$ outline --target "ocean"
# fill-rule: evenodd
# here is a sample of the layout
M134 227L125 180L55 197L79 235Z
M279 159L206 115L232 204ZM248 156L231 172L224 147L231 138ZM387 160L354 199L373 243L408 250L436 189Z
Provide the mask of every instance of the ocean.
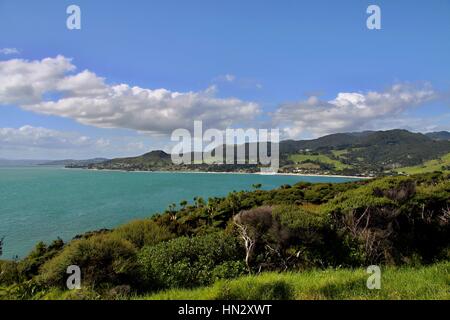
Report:
M253 184L262 183L262 189L272 189L285 184L293 184L300 181L317 182L346 182L351 178L274 175L187 173L96 171L79 169L67 169L59 167L33 166L31 167L0 167L0 238L4 237L4 243L2 259L10 259L16 256L23 257L31 250L38 241L49 242L59 237L66 241L78 234L103 228L112 228L134 219L148 217L167 208L170 203L179 203L182 199L192 203L195 196L200 196L206 199L213 196L224 196L234 190L251 190Z

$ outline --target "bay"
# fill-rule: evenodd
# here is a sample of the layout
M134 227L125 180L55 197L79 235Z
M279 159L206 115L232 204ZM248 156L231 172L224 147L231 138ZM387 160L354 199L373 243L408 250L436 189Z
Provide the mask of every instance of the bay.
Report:
M272 189L285 184L293 184L300 181L317 182L346 182L351 178L302 176L242 174L180 173L158 172L137 172L97 171L56 167L32 166L34 167L0 167L0 238L4 237L3 259L10 259L15 256L24 257L38 241L49 242L59 237L67 241L78 234L103 228L112 228L134 219L148 217L167 208L169 204L186 200L191 203L196 195L204 198L227 195L230 191L251 190L253 184L262 184L262 189Z

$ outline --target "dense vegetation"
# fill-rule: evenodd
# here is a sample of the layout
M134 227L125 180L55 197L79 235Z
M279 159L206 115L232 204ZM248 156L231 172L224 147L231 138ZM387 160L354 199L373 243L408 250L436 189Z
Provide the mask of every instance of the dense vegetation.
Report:
M420 170L420 166L429 161L438 159L450 153L450 133L446 132L431 133L426 135L419 133L414 133L404 130L390 130L388 131L371 131L356 133L341 133L329 135L317 139L296 141L292 140L281 141L279 145L280 157L280 172L288 173L331 174L372 176L395 175L399 172L409 172L400 168L419 166L419 170L412 173L429 172L436 170L443 170L441 165L425 170ZM209 163L206 155L203 163L197 163L176 165L172 163L170 155L162 151L152 151L141 156L135 157L114 159L103 162L86 165L73 165L69 167L83 167L99 169L139 170L150 171L176 171L255 172L259 171L259 165L249 164L248 157L241 159L245 164L240 164L236 161L232 164L225 165ZM229 151L234 148L235 161L237 159L236 146L222 146L224 159ZM245 144L245 149L248 155L249 145ZM194 153L189 157L194 160ZM449 163L443 163L445 167Z
M327 297L327 290L338 292L332 297L347 297L343 289L361 291L361 284L354 282L361 277L361 271L357 271L346 280L341 279L343 287L330 288L321 280L302 296L297 282L314 281L324 269L337 274L348 275L352 271L330 271L343 268L363 268L375 263L389 268L402 267L418 268L438 263L435 268L448 272L450 256L450 175L437 172L409 177L388 177L371 180L337 184L313 184L302 182L268 191L260 190L260 185L255 185L252 192L233 192L223 198L211 198L206 201L198 196L193 202L181 201L179 205L173 204L164 212L143 220L134 221L113 230L102 230L78 236L67 244L59 239L48 245L39 243L29 255L20 261L0 261L0 297L18 299L63 297L68 298L129 298L137 295L153 297L154 293L174 289L191 289L212 285L217 282L216 286L231 285L229 291L221 291L228 297L241 297L234 290L240 290L236 282L226 280L249 275L264 274L254 284L256 292L267 294L281 292L279 298L314 298L313 292L323 292L319 297ZM65 291L67 275L66 270L70 264L81 267L83 290ZM435 274L432 266L417 272L417 278L429 273L431 281ZM239 278L239 282L249 284L251 278ZM440 287L444 280L436 278ZM392 270L391 277L395 278L396 273Z

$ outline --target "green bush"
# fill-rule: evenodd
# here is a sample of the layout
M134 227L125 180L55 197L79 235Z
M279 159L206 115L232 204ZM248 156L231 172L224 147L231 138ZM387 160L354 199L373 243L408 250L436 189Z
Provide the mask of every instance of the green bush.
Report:
M110 235L115 238L127 240L139 249L147 245L153 245L166 240L172 239L174 236L166 227L158 225L157 223L149 219L143 220L136 220L121 226L114 230Z
M410 263L414 264L419 262L432 263L438 259L449 245L448 240L450 232L449 204L450 194L450 181L444 175L435 173L430 175L423 175L408 177L390 177L377 179L358 188L343 193L322 206L323 213L328 214L336 231L342 235L342 242L347 245L353 256L363 264L395 264Z
M291 269L302 269L308 267L321 267L339 264L343 260L340 256L346 254L339 245L340 243L331 227L331 223L326 215L319 211L312 211L298 206L279 206L274 209L274 216L287 231L289 236L283 253L284 261L283 265Z
M37 275L41 266L47 261L51 259L59 253L64 247L64 242L60 239L58 239L53 241L49 246L42 242L39 242L32 251L31 251L29 255L19 262L18 267L21 277L28 280L32 279L33 276Z
M226 279L235 278L240 276L246 272L246 270L245 265L243 261L225 261L214 268L211 273L211 277L213 282L218 280L221 279Z
M136 264L136 249L130 242L120 239L116 239L107 235L97 235L86 239L82 239L73 241L57 256L43 265L39 279L42 283L50 286L65 287L67 276L66 270L69 265L76 265L81 268L82 286L90 286L94 287L107 284L118 285L122 284L133 283L139 280L136 276L137 265Z
M193 238L183 237L177 238L157 245L144 247L139 254L138 259L143 279L149 288L155 289L163 288L184 287L186 288L209 284L218 278L233 277L241 274L243 270L243 266L240 262L243 258L242 248L236 238L221 232L203 236L191 237ZM228 275L227 271L231 271Z
M317 229L323 228L327 222L326 216L320 212L316 212L310 211L298 206L292 205L283 205L277 206L274 210L274 216L279 220L281 224L289 228L293 232L302 232L306 230Z
M13 284L19 282L21 278L18 266L18 263L15 261L4 261L0 260L0 285L4 285L8 286Z
M46 290L41 284L34 280L25 280L27 281L22 281L9 286L5 288L0 288L0 300L23 300L40 299L46 294Z

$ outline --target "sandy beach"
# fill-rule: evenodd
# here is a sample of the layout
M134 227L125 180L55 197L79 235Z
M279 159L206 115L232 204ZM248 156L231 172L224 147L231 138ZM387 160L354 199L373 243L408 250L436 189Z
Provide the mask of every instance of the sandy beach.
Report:
M196 171L161 171L139 170L106 169L102 169L72 168L64 168L67 169L76 169L98 171L105 171L134 173L171 173L194 174L223 174L256 175L262 175L273 176L277 175L280 176L293 176L316 177L331 177L336 178L359 179L372 179L375 177L359 176L333 175L313 174L288 173L277 173L255 172L218 172Z

